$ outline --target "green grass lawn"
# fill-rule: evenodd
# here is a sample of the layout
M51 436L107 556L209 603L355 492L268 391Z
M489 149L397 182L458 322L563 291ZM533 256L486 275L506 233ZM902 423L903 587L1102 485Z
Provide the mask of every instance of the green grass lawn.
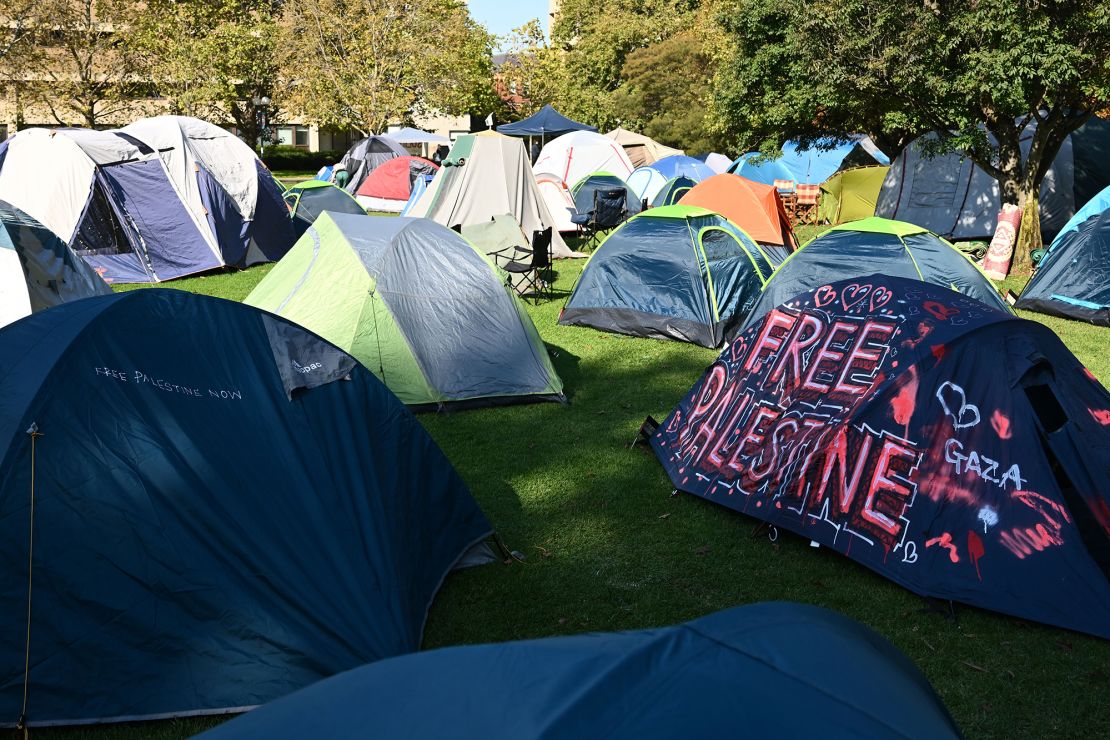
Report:
M1110 642L960 605L955 625L936 613L925 613L923 600L846 558L787 533L774 544L752 533L757 521L691 496L671 497L672 485L652 454L644 447L628 448L642 420L649 414L661 420L715 358L716 352L685 344L623 337L556 324L560 308L585 260L557 262L559 299L528 308L567 387L570 403L508 407L419 417L470 486L476 498L510 547L526 554L524 563L486 566L451 575L432 608L425 638L425 648L605 630L622 630L672 624L735 605L768 600L794 600L842 611L885 635L926 673L968 737L1107 737L1110 730ZM1050 325L1104 384L1110 379L1109 330L1027 313L1026 317ZM220 721L207 719L37 733L92 738L182 738ZM239 300L269 270L265 267L173 282L172 287Z

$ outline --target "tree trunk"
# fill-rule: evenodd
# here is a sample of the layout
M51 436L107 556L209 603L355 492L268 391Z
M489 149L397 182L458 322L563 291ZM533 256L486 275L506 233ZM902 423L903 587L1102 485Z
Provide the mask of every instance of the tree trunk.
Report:
M1011 274L1029 275L1033 270L1032 253L1035 249L1040 249L1043 245L1040 225L1039 204L1039 188L1035 189L1024 187L1020 195L1019 205L1023 208L1022 217L1015 248Z

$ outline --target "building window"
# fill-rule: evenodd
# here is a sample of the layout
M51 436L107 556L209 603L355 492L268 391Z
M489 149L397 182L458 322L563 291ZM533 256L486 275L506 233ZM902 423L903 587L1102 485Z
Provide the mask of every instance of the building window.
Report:
M294 143L296 147L309 148L309 129L301 126L296 126L294 132Z
M286 126L276 128L277 143L280 145L286 145L288 146L293 144L293 128Z

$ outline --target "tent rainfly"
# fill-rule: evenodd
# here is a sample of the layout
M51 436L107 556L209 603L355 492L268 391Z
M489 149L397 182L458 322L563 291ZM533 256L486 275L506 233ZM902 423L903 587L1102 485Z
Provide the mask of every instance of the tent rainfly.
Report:
M683 150L665 146L645 135L637 133L619 127L606 133L605 136L615 141L623 147L634 168L649 165L667 156L684 154ZM724 166L728 166L729 159Z

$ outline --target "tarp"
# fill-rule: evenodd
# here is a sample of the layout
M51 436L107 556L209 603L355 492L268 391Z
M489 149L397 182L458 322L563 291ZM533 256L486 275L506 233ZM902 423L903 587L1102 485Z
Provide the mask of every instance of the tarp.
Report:
M579 131L561 136L548 142L541 151L533 167L535 173L551 173L559 176L568 189L588 175L597 172L606 172L625 180L634 169L622 147L614 141L600 134L587 131Z
M419 178L436 173L439 167L429 160L413 156L405 156L392 159L380 166L367 176L357 190L356 195L359 203L369 210L387 212L401 212L412 193L412 184Z
M651 164L655 161L671 155L679 155L684 154L683 150L665 146L647 136L618 127L604 135L622 146L631 163L635 167Z
M744 319L772 270L771 263L759 246L743 231L720 215L700 208L680 204L646 210L613 230L588 261L558 321L563 325L576 325L636 336L692 342L707 347L716 347Z
M585 256L571 251L563 240L539 190L521 140L490 132L489 135L467 135L459 137L433 181L405 214L415 217L425 217L449 227L481 223L503 214L512 214L527 236L553 226L552 250L556 258Z
M574 121L561 114L547 103L543 108L525 119L519 121L497 126L497 132L505 135L516 136L537 136L556 137L569 132L580 131L597 132L596 127Z
M745 328L757 322L767 313L794 296L815 289L828 282L856 278L875 273L939 285L962 293L1006 313L1011 312L993 284L971 260L947 241L915 225L873 217L834 227L804 245L792 254L778 267L749 314Z
M923 674L886 639L841 614L806 605L773 602L736 607L675 626L621 633L592 634L496 644L450 647L369 665L328 680L202 734L204 740L323 737L588 738L639 740L646 738L806 737L837 738L959 738L961 733Z
M942 287L876 274L830 283L791 298L737 337L654 434L650 442L675 487L796 533L847 556L913 592L1110 638L1110 429L1110 396L1051 330Z
M418 650L428 606L450 568L492 529L447 458L394 395L353 358L297 325L237 302L152 288L66 303L0 329L0 522L0 597L8 606L0 614L0 722L12 726L22 714L26 639L29 634L27 724L88 723L242 711L359 664ZM33 550L30 532L33 478ZM33 598L28 625L28 586Z
M876 206L875 215L913 222L951 239L988 239L993 235L1001 205L998 182L972 162L956 153L928 158L924 153L924 144L936 134L929 134L910 144L894 162L884 181ZM1066 138L1042 181L1039 203L1042 237L1052 240L1080 206L1110 184L1110 122L1093 116L1086 124ZM1036 127L1036 121L1030 123L1020 140L1023 157L1027 156Z
M55 235L38 222L10 204L0 201L0 327L32 313L70 301L93 296L110 294L111 290L102 279Z
M796 142L790 141L783 143L780 155L774 159L767 159L756 153L747 153L734 161L729 171L764 184L771 185L774 179L790 180L798 184L821 184L842 168L873 164L890 165L890 159L879 150L867 136L861 135L847 141L818 142L804 151Z
M294 321L346 350L377 375L404 403L418 408L562 399L562 386L532 321L505 279L476 248L450 229L426 219L380 217L325 213L255 288L244 302Z
M754 182L733 174L720 174L709 178L696 185L681 198L680 203L704 208L720 213L745 231L748 235L761 244L784 247L782 256L775 260L776 264L798 245L780 197L773 187Z
M1089 322L1101 326L1110 326L1110 187L1090 202L1069 222L1052 243L1016 304L1017 308Z
M837 224L867 218L875 215L876 202L889 166L869 166L844 170L835 174L822 184L819 208L819 220L832 224Z

